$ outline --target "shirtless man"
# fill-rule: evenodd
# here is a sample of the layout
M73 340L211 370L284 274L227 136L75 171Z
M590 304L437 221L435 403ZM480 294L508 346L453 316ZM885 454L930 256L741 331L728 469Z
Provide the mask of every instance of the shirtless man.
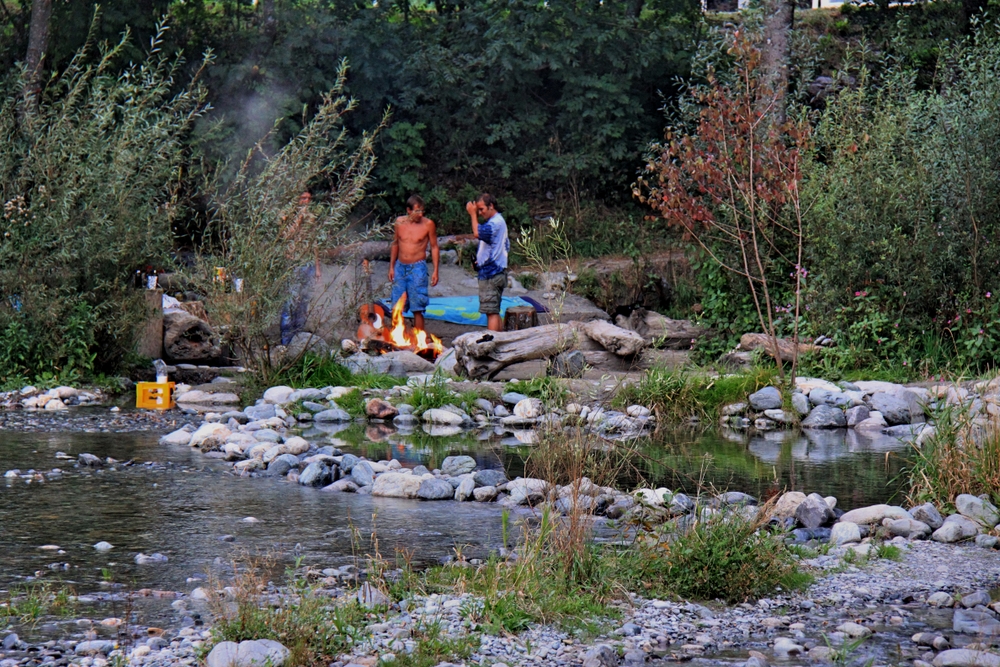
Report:
M427 246L430 245L433 267L433 272L430 278L430 286L436 286L439 279L439 266L440 256L435 223L424 215L424 202L420 196L412 195L406 202L407 215L396 218L394 226L394 239L391 246L389 278L393 283L391 299L393 306L405 291L407 295L406 307L412 312L414 328L424 329L424 315L428 302L428 281L426 261Z

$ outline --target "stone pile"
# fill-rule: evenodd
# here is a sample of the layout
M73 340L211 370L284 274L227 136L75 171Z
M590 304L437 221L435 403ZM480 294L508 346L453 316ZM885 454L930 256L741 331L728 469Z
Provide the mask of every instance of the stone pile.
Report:
M0 392L0 407L10 409L22 408L27 409L62 410L73 406L92 406L102 404L104 397L99 390L86 391L67 386L61 386L46 390L42 390L30 385L19 390Z

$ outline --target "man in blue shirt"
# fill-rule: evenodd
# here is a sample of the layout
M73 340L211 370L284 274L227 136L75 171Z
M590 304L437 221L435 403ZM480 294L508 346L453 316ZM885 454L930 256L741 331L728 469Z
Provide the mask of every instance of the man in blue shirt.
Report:
M467 202L466 209L470 215L473 233L479 240L476 262L478 277L480 312L486 315L489 330L501 331L500 305L503 291L507 283L508 256L510 245L506 222L497 209L496 199L490 194L482 193L475 202Z

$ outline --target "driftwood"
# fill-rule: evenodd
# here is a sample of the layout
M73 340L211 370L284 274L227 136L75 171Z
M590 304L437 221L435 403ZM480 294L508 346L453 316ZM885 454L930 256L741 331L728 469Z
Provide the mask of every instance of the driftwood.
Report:
M515 331L503 332L477 332L460 335L452 342L456 355L455 371L472 379L490 378L508 365L526 361L548 358L573 347L579 336L576 323L548 325Z
M768 354L773 357L777 356L774 351L774 343L770 335L759 333L750 333L741 335L739 349L749 352L758 349L762 349ZM781 338L777 338L777 345L778 353L782 362L790 362L793 358L795 351L795 346L792 340ZM798 355L822 350L820 346L810 344L798 343Z
M633 331L619 327L609 322L601 320L593 320L582 324L583 329L589 337L601 344L606 350L620 356L632 356L642 351L647 345L647 341L640 335Z
M163 342L165 355L171 360L181 362L205 361L218 358L222 353L214 332L206 322L193 316L186 312L171 312L164 314L164 335Z
M690 348L693 341L705 333L705 329L687 320L676 320L668 318L658 313L640 308L635 310L627 317L619 315L616 321L619 326L634 331L650 342L652 346L661 349L672 349L685 350Z

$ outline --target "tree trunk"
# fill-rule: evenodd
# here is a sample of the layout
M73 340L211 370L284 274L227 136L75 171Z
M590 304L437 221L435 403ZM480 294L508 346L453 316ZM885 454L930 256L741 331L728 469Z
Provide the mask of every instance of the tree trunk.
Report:
M264 35L270 40L273 40L277 32L278 24L275 14L275 0L262 0L262 12L263 16L262 27Z
M571 323L548 325L510 332L477 332L464 334L455 338L452 344L456 354L456 371L473 379L493 376L507 366L521 362L547 358L573 347L579 335L575 325Z
M583 324L583 329L588 336L598 342L608 351L620 356L633 356L642 351L647 345L646 340L636 332L619 327L609 322L601 320L593 320Z
M761 49L764 70L768 88L773 92L774 105L773 107L774 117L777 123L784 123L786 116L786 100L789 84L789 72L791 41L790 37L794 16L794 0L767 0L763 6L765 14L764 25L764 42ZM766 104L772 100L761 100Z
M44 60L48 47L50 35L50 22L52 10L52 0L33 0L27 53L25 62L26 70L26 81L24 91L26 109L33 110L37 108L44 65Z
M684 350L690 349L694 340L705 334L705 329L687 320L673 320L655 312L640 308L633 311L629 317L619 315L615 322L620 326L636 332L649 342L653 348Z

